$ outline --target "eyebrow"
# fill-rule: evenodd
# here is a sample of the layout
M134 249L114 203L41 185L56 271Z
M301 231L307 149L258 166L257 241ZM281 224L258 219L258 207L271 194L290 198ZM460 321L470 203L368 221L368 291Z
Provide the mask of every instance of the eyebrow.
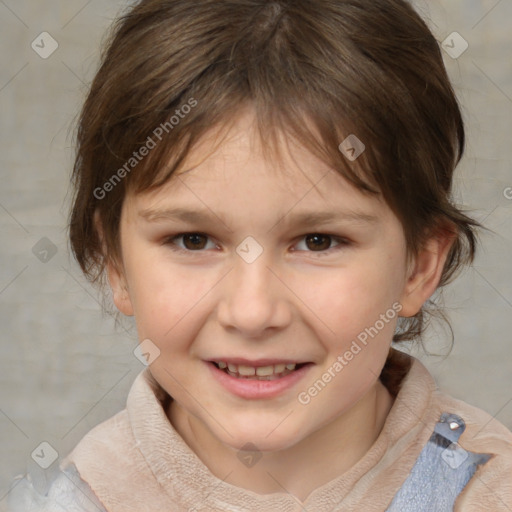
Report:
M276 223L277 226L282 220L287 227L295 225L305 227L337 222L341 221L357 223L373 224L378 222L378 216L360 211L349 210L345 211L327 211L321 212L315 211L284 214ZM214 222L217 220L227 226L228 224L223 216L207 210L192 210L180 207L175 208L157 209L147 209L139 212L139 216L149 222L156 222L168 220L178 220L190 223L201 223L206 224Z

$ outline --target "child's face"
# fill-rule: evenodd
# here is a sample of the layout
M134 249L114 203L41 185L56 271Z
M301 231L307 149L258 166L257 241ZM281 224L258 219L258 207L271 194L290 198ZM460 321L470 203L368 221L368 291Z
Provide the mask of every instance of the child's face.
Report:
M407 278L405 237L400 223L385 202L364 195L306 151L296 147L286 157L283 169L262 156L247 113L218 151L204 161L210 147L206 141L195 148L185 169L194 168L153 193L126 197L120 226L124 275L109 269L116 304L123 313L135 316L140 340L150 339L160 349L160 356L149 366L154 377L174 399L175 412L202 424L215 438L237 450L249 441L262 450L280 450L297 443L341 415L375 387L388 352L399 311L414 314L423 301L415 296L419 283ZM247 374L255 367L275 366L259 372L282 372L284 364L308 364L301 369L272 380L245 379L229 376L212 362L245 363ZM311 222L294 220L305 213L332 215L332 220ZM202 220L173 218L175 208L201 214ZM171 239L181 233L199 233L193 236Z

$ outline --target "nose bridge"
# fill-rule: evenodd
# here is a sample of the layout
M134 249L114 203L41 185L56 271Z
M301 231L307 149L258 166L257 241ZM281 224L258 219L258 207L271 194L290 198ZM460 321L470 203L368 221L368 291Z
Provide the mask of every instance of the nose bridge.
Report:
M247 261L242 258L238 258L236 262L233 277L236 282L236 289L244 296L260 295L262 292L266 296L272 287L271 282L273 275L269 268L271 264L267 255L262 255L253 261Z
M235 256L233 269L223 290L219 312L219 321L226 327L230 326L236 328L242 333L249 336L256 336L269 327L281 327L285 325L289 317L286 306L284 294L285 290L271 270L272 266L269 254L265 251L255 258L245 258L243 253Z
M271 264L267 254L263 253L253 261L247 261L242 257L235 259L235 266L233 274L233 285L231 289L231 295L232 305L236 305L235 301L250 307L255 315L258 311L261 315L264 309L268 308L273 299L274 288L272 281L275 278L269 268Z
M247 236L236 248L236 255L234 255L234 265L233 278L236 283L236 288L244 295L250 296L254 294L258 294L264 291L268 291L273 277L272 273L269 268L276 263L272 261L271 251L259 243L256 239L251 236Z

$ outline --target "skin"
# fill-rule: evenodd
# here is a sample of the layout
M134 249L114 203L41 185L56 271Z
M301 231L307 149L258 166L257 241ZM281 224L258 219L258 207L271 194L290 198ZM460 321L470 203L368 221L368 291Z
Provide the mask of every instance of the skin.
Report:
M397 301L402 305L401 316L413 316L437 288L451 240L440 235L428 241L412 263L408 259L402 225L382 199L364 195L305 150L283 139L284 157L280 164L263 156L250 111L244 112L217 151L208 137L195 147L181 173L155 192L126 196L120 224L122 260L109 262L108 272L115 304L122 313L135 316L140 341L148 338L162 351L149 369L161 386L174 398L166 413L174 428L214 475L230 483L259 493L290 492L302 501L315 489L351 468L368 451L380 433L394 400L378 378L388 353L397 319L391 321L305 406L296 398L324 374L365 328L372 326ZM272 399L244 399L227 392L212 376L204 361L227 357L287 359L314 362L305 377L291 389ZM289 224L293 215L304 211L361 212L375 220L346 219L311 225ZM155 212L177 207L206 211L212 219L208 222L183 222ZM235 250L247 236L252 236L264 250L250 265ZM249 441L264 455L253 467L245 467L236 454ZM181 233L206 234L198 239L174 238ZM315 242L307 236L316 233L325 235Z

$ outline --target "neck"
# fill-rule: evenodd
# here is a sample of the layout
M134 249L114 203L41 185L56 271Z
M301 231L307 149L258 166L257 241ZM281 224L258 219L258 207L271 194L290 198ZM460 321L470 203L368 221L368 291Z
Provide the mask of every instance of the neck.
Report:
M208 468L213 475L223 481L229 472L229 483L259 494L268 494L287 491L303 502L311 492L349 470L366 454L378 437L393 403L393 398L379 380L352 408L290 448L277 452L265 452L255 466L241 469L236 450L223 444L211 434L204 424L189 414L172 400L166 414L176 430L188 445ZM231 468L238 468L234 472Z

